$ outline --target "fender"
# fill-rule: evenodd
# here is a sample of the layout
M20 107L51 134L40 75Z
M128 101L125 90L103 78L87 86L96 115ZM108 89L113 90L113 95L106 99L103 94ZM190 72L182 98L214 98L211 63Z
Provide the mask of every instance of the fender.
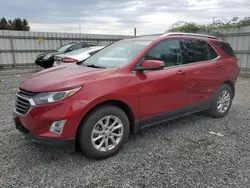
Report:
M97 106L106 102L111 101L119 101L126 104L130 109L133 114L135 121L138 120L140 120L140 110L138 105L139 101L139 99L137 98L135 99L134 97L128 98L126 99L114 94L108 94L97 98L86 104L84 105L87 105L83 108L82 113L82 118L84 118L88 112L89 112ZM78 101L81 102L83 101Z

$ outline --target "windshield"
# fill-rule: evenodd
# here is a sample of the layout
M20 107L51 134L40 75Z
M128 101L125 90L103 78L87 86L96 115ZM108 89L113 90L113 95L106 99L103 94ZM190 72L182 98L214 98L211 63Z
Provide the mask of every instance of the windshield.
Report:
M121 67L127 64L143 49L152 42L150 41L140 41L130 40L126 40L124 41L120 41L113 44L105 48L94 55L90 57L85 61L83 65L95 67L112 68L117 67Z
M65 45L64 45L60 47L57 49L56 50L56 51L61 52L65 51L67 49L73 45L71 44L67 44Z
M87 53L90 52L97 50L98 50L104 47L105 46L97 46L93 47L89 47L83 48L69 52L68 51L67 55L75 55L87 52Z

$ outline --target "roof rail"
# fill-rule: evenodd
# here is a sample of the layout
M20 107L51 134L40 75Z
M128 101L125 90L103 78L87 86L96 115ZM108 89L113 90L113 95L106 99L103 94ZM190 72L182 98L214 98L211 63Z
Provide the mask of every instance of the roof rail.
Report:
M131 38L144 37L150 36L148 37L153 36L161 36L165 33L159 33L157 34L150 34L144 35L132 36L128 38Z
M175 35L180 35L191 36L204 37L208 38L217 39L217 37L208 35L201 34L195 33L183 33L179 32L173 33L169 32L171 33L166 33L160 36L161 37Z

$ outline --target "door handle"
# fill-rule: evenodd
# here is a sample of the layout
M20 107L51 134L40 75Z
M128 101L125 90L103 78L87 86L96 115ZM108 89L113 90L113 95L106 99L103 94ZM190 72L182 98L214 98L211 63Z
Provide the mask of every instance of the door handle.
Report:
M182 75L186 73L182 70L180 70L175 74L180 75Z

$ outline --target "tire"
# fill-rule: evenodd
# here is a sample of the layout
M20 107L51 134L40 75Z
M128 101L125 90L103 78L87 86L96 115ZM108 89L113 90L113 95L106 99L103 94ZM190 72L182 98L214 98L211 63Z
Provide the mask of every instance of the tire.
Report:
M119 108L115 106L109 105L103 105L93 110L86 118L81 124L79 135L79 142L80 148L84 155L92 159L103 159L108 158L117 154L128 140L130 131L129 130L129 121L127 116L124 111ZM110 130L104 131L106 126L105 126L107 122L111 122L109 124ZM104 139L103 147L97 148L97 146L100 146ZM112 124L115 124L113 128L114 130L113 132L109 131L112 129ZM116 146L113 144L115 139L117 141ZM117 137L112 134L119 135L123 135L121 136ZM93 142L91 141L97 139L97 141ZM108 149L109 150L104 146L108 145ZM95 131L99 133L93 133L95 129ZM120 128L121 123L123 128ZM97 138L103 136L102 138L98 139ZM107 120L109 117L109 121ZM108 140L108 142L105 141Z
M221 85L219 89L216 93L211 104L211 108L207 111L210 116L215 118L219 118L223 117L228 114L229 111L231 107L233 98L233 93L232 88L228 85L225 84ZM219 104L218 102L222 95L226 93L225 92L229 94L229 98L227 106L227 108L222 110L222 108L221 107L219 111Z

